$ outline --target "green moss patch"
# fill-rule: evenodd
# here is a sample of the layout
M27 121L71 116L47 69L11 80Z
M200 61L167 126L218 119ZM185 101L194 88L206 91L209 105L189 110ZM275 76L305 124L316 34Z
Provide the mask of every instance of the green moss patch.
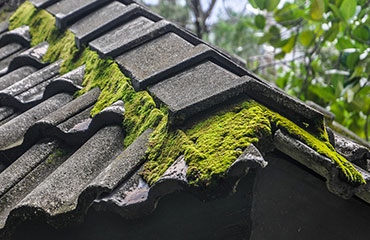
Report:
M123 125L126 135L124 142L125 146L129 146L140 134L150 127L155 129L149 142L148 159L141 174L148 183L153 184L182 153L188 165L187 178L192 186L202 187L217 186L218 181L223 179L227 170L249 144L258 144L271 138L278 127L303 142L321 154L329 158L338 165L350 182L365 183L360 173L330 145L324 125L315 130L315 134L310 133L278 114L251 100L245 102L220 112L197 124L187 129L172 129L169 125L167 112L165 108L158 108L150 95L145 91L135 92L128 78L124 76L115 62L110 59L100 59L97 53L92 51L87 48L79 50L75 47L74 36L70 31L61 32L55 26L55 18L44 10L37 10L30 2L24 2L10 19L10 29L26 25L30 26L33 46L45 41L49 43L49 48L43 60L53 62L59 59L64 59L61 71L61 75L84 64L86 65L83 87L76 95L80 95L96 87L101 88L101 94L91 113L92 117L118 100L124 100L126 110Z
M258 145L258 143L272 137L273 131L278 128L289 133L290 135L303 142L319 153L329 158L338 165L343 172L349 182L360 183L366 183L361 175L346 159L336 152L334 148L329 142L327 134L324 126L318 131L320 135L316 136L304 130L289 120L259 104L252 100L248 100L226 111L222 111L202 122L186 130L171 130L167 125L166 116L154 133L150 142L148 154L148 160L141 175L152 185L180 155L184 154L185 160L189 166L187 174L187 178L192 185L200 187L207 187L211 185L217 186L218 180L221 180L225 175L227 170L249 144L253 143Z
M32 39L32 47L44 41L49 42L49 48L43 59L45 62L54 62L60 59L64 59L60 71L60 75L68 72L84 64L86 65L84 80L83 84L84 88L75 95L78 96L96 87L101 88L101 94L91 113L92 117L102 110L118 100L124 100L126 109L125 118L123 125L126 132L125 146L129 145L142 133L149 127L155 128L158 125L164 114L156 105L150 95L144 91L136 93L132 87L128 78L123 75L118 66L112 59L100 59L97 53L86 48L78 50L75 44L74 35L68 30L63 32L58 30L55 26L55 18L50 14L44 10L38 10L29 2L27 1L18 8L10 20L10 30L25 25L29 25Z
M74 35L69 31L61 32L55 25L55 18L45 10L38 10L28 1L22 4L12 16L9 21L9 29L13 29L27 24L30 28L31 38L31 46L35 46L44 41L49 42L49 47L43 59L46 62L55 62L56 60L63 59L64 61L62 64L60 71L61 74L65 73L83 64L84 63L83 50L78 50L75 45Z

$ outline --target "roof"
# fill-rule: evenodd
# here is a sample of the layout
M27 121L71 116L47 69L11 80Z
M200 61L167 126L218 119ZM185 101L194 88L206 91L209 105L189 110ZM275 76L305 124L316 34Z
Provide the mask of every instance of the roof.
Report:
M251 168L268 166L263 156L272 149L277 149L326 178L329 190L344 198L350 198L355 195L370 204L369 185L356 183L354 172L342 172L352 166L360 173L366 182L370 179L368 164L370 150L324 127L324 114L288 95L247 70L230 55L199 39L188 31L168 21L133 1L69 0L52 0L40 1L32 0L32 4L40 9L44 9L55 18L56 27L63 31L68 29L73 33L75 44L81 51L96 51L102 59L107 59L102 68L114 68L112 58L123 74L131 79L132 86L123 85L118 91L128 91L125 97L106 94L116 76L108 75L107 88L89 88L89 79L93 77L92 68L102 67L86 61L67 73L61 74L61 68L65 67L68 61L63 59L52 62L44 62L45 58L57 43L45 42L32 46L32 26L21 26L9 31L7 23L0 23L0 164L0 236L8 238L18 224L28 219L39 218L54 226L61 226L67 222L79 220L89 207L117 212L126 218L134 218L152 212L161 197L175 191L193 191L203 198L216 197L223 194L197 186L198 180L194 169L201 167L202 163L192 161L189 152L203 154L199 149L201 142L195 147L190 142L192 133L204 131L204 136L210 135L201 123L194 131L193 122L209 121L210 125L222 121L229 123L236 120L225 117L233 108L236 115L244 109L239 104L247 99L250 108L258 106L253 114L263 113L265 117L261 121L259 116L249 120L250 112L246 112L247 125L271 119L271 123L261 122L256 129L261 131L247 138L245 148L232 149L233 160L222 166L218 175L227 186L226 192L231 192L237 182ZM156 160L153 139L157 140L163 155L166 144L173 148L180 142L188 148L173 155L173 162L164 162L165 167L152 167ZM141 127L134 131L139 135L128 142L131 129L137 128L135 124ZM136 121L131 119L132 112L140 116ZM131 96L141 96L136 106L132 102L137 99ZM337 156L337 152L343 155L351 164ZM254 140L258 133L265 142ZM103 108L92 115L102 101ZM169 136L174 136L174 144L166 140ZM82 94L77 97L73 95L78 91ZM165 140L160 139L167 130ZM330 150L320 150L319 145ZM309 141L314 136L314 142Z

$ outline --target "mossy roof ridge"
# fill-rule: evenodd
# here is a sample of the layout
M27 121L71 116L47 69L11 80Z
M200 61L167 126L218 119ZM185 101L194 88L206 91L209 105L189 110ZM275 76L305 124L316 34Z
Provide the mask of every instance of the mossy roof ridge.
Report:
M45 61L53 62L59 59L64 59L61 73L67 72L83 64L87 65L83 84L84 88L75 95L78 96L97 86L101 89L101 94L91 113L93 116L117 100L124 100L126 111L123 126L126 132L125 143L126 147L132 143L140 134L150 127L156 129L151 137L147 160L142 175L147 182L153 184L180 155L184 154L185 160L189 166L187 176L190 184L199 187L215 186L217 182L225 177L226 171L248 145L252 143L256 144L272 137L275 127L282 129L297 139L303 142L321 154L329 158L338 165L349 182L364 183L362 176L348 161L335 151L329 142L324 123L312 134L303 129L284 117L255 102L250 100L212 116L189 129L172 128L169 124L167 110L158 107L151 96L145 91L136 92L133 88L130 81L120 70L117 64L111 59L101 59L96 52L92 51L88 48L77 49L74 40L74 36L69 30L62 32L55 27L55 18L44 10L37 10L30 2L25 2L10 19L10 29L25 25L29 25L32 38L32 46L44 41L48 41L50 46L44 58Z
M336 163L346 177L349 182L364 184L365 182L361 174L355 169L351 163L338 153L330 143L324 124L320 131L320 135L316 136L303 129L288 119L260 104L252 100L247 100L232 107L226 110L221 111L187 129L171 129L168 125L167 118L163 118L159 126L154 132L149 146L148 157L148 161L144 167L142 175L150 184L154 183L180 155L184 155L186 161L189 166L187 173L187 177L190 184L199 187L217 186L219 182L226 176L227 171L251 142L256 145L273 137L273 133L278 129L285 131L295 138L304 143L322 155L332 160L335 165Z

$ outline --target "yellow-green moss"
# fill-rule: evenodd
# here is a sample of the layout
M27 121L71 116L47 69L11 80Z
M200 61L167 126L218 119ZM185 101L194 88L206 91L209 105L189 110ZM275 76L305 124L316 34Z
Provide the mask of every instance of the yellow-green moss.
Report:
M9 20L9 29L13 29L27 24L30 28L31 39L31 46L35 46L44 41L49 42L49 47L43 59L46 62L55 62L56 60L63 59L64 61L62 64L60 71L61 74L65 73L83 64L85 51L76 49L74 35L68 30L64 32L55 27L55 18L45 10L38 10L29 2L27 1L21 5Z
M189 166L187 174L190 183L196 186L208 186L223 178L227 170L249 144L263 141L272 136L272 125L280 128L308 145L319 153L329 158L339 166L349 181L359 183L364 183L361 174L330 145L324 126L319 127L315 135L309 133L287 119L252 101L247 101L232 108L211 117L187 130L171 129L168 123L168 114L165 109L158 109L151 96L145 91L135 92L131 85L130 80L123 75L116 63L110 59L100 59L96 53L88 49L78 50L75 45L74 36L70 31L61 32L55 26L55 18L44 10L37 10L30 2L24 2L10 19L10 29L26 25L30 26L30 31L32 39L31 46L36 45L47 40L50 46L43 60L53 62L59 59L64 59L60 72L65 73L86 63L86 69L83 84L84 88L75 95L80 95L95 87L101 88L101 94L91 113L93 116L116 101L122 99L125 103L126 112L123 124L126 134L124 142L125 146L129 145L143 132L149 127L156 128L151 138L148 153L148 162L144 165L143 177L152 185L180 155L184 154L186 162Z
M44 161L49 164L54 163L56 159L61 157L67 154L69 152L63 149L56 149L53 153L48 156L48 158Z
M303 142L322 155L327 157L337 164L346 177L349 182L360 183L366 183L363 178L361 174L355 169L351 163L347 161L344 157L337 153L333 146L330 144L327 133L325 129L324 122L322 127L320 136L316 137L308 132L299 127L295 124L289 120L282 116L271 111L264 107L263 107L266 114L270 119L270 121L274 122L278 127L288 132L290 135Z
M96 87L101 88L101 94L91 113L92 117L102 110L118 100L124 100L126 111L123 124L126 134L124 142L126 147L130 144L142 133L148 128L157 126L163 116L163 112L157 108L153 100L146 91L136 93L132 87L128 78L123 75L118 66L112 59L100 59L97 53L87 48L78 50L75 44L74 35L69 30L62 32L55 27L55 18L50 14L44 10L38 10L30 3L27 1L18 8L10 20L10 30L25 25L29 26L32 39L31 45L34 46L44 41L49 42L49 48L43 59L46 62L54 62L60 59L64 60L59 73L63 74L80 66L86 64L85 76L83 84L84 88L75 95L78 96Z
M330 143L324 126L316 131L321 133L319 136L315 136L301 128L289 120L259 104L252 100L248 100L226 111L220 112L215 115L185 131L178 130L170 130L167 124L167 116L163 118L162 122L153 134L149 145L148 160L141 175L151 184L155 182L164 172L180 155L184 154L185 160L189 166L187 174L187 178L192 185L206 187L216 183L225 176L226 171L242 152L250 143L258 143L272 137L272 127L281 129L287 132L292 136L303 142L321 154L329 158L339 166L349 181L356 183L365 183L361 175L345 158L338 154Z
M100 59L97 53L92 51L88 51L84 56L84 61L86 65L85 74L83 85L85 87L77 94L80 95L98 86L102 91L97 102L91 112L91 115L94 116L102 110L118 100L123 100L125 103L125 116L123 124L126 134L124 145L128 146L142 133L149 127L156 127L163 116L162 111L157 108L151 96L146 91L136 92L131 85L129 78L125 77L115 62L109 59Z

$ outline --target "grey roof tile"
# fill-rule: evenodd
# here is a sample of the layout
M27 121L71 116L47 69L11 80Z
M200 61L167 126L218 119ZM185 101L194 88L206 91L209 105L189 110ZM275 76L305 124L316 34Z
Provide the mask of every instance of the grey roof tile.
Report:
M154 25L153 21L145 17L139 17L124 24L112 30L100 37L89 43L89 46L100 54L106 56L110 56L114 57L129 49L130 48L134 47L140 43L138 40L142 36L151 32ZM139 43L135 44L135 41Z
M19 141L21 141L28 128L34 123L48 114L56 110L67 103L72 100L72 96L68 94L61 93L54 96L34 107L22 114L18 116L6 123L0 126L0 137L2 140L0 143L0 149L10 148L9 147L15 144Z
M123 134L120 127L116 126L112 126L101 129L60 166L52 173L18 204L13 211L27 212L30 214L43 215L49 217L48 222L52 223L57 220L57 225L64 223L57 219L67 217L71 219L74 213L78 212L78 208L82 207L86 208L99 192L86 196L81 195L86 189L91 181L93 181L99 174L114 158L122 149ZM70 213L70 216L66 216L65 212ZM35 213L33 209L40 209ZM14 216L18 215L14 212Z
M213 62L207 61L176 75L154 85L149 87L149 91L157 98L168 107L173 119L174 123L179 124L183 122L188 117L194 114L198 113L238 95L243 92L246 80L224 69ZM203 80L207 78L207 82Z
M162 19L160 16L148 10L142 6L137 4L131 4L126 7L122 4L118 4L116 1L106 7L99 10L91 14L80 20L71 27L71 31L75 33L76 44L78 48L102 35L111 30L131 20L140 16L144 17L156 22ZM99 25L87 31L86 30L86 25L90 26L92 21L91 19L94 19L94 25L100 24ZM106 12L110 13L109 18L103 16ZM117 7L114 11L107 7ZM104 18L100 21L96 21L95 18L99 19Z
M17 43L10 43L0 48L0 60L2 60L15 53L19 51L23 48L21 44Z
M2 47L8 44L9 43L18 43L24 47L29 47L31 39L29 38L31 37L28 26L22 26L20 27L15 29L4 33L0 35L0 47Z
M2 21L4 22L0 22L0 34L1 34L7 31L9 27L9 25L8 21Z
M46 9L55 16L56 20L56 26L61 29L65 28L65 27L89 13L109 2L113 0L76 0L72 1L68 0L61 0L52 5Z
M32 74L37 71L37 69L31 66L25 66L17 69L1 77L0 78L0 90L6 89L8 87L12 85L26 77Z
M123 101L117 102L91 118L90 113L100 93L97 88L75 99L71 95L82 86L85 67L81 67L62 76L58 75L60 62L49 65L41 61L48 48L48 44L44 43L20 53L20 49L28 45L19 42L27 39L27 28L17 29L19 35L23 35L23 40L15 37L16 33L6 32L0 36L0 66L5 66L0 72L1 97L0 104L0 238L5 238L22 220L39 218L57 227L81 219L92 203L95 209L114 211L129 219L150 213L154 210L160 198L174 191L193 191L186 178L187 166L183 155L179 157L151 187L140 177L148 145L149 136L152 130L148 129L127 148L123 150L124 133L121 128L125 110ZM72 24L71 30L76 34L77 46L87 43L102 56L116 57L118 63L125 73L131 77L136 90L148 89L156 99L167 106L173 123L180 124L189 117L214 107L238 96L248 96L296 122L308 122L311 126L324 119L322 114L268 84L234 62L229 55L197 38L186 30L173 24L130 0L113 1L81 0L33 0L37 7L44 8L56 16L58 27L63 28ZM351 186L340 179L340 172L333 162L280 130L276 130L273 140L275 147L328 179L328 185L330 190L345 198L356 195L370 202L370 185ZM251 167L265 167L267 163L258 149L252 143L227 171L231 189ZM349 144L336 135L337 150L349 158L366 179L370 179L368 168L369 151L365 151L360 147Z
M91 13L74 24L69 28L75 35L77 47L80 48L84 44L94 39L104 33L117 26L121 23L126 20L125 13L126 5L116 1L114 1Z
M30 1L35 7L40 8L45 8L61 0L30 0Z
M18 52L14 54L3 60L0 64L0 65L5 64L4 68L0 69L0 76L2 76L23 66L32 66L38 69L40 69L48 65L48 63L43 62L42 59L43 57L46 53L49 46L48 42L43 42L38 45L28 49L22 52Z

